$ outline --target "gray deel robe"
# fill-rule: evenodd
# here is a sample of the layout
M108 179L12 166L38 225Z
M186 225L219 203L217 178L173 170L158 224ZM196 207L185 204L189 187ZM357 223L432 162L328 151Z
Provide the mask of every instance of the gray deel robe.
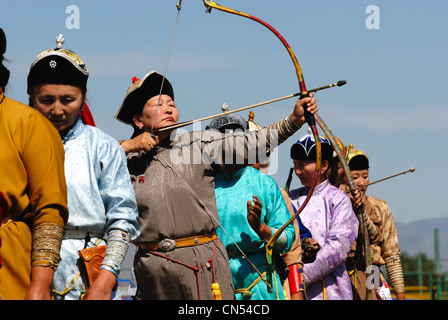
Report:
M175 239L210 234L219 227L214 188L216 171L233 171L248 165L263 161L272 149L299 129L288 117L258 131L237 132L225 135L215 131L197 131L175 136L171 142L168 137L148 153L142 152L128 154L128 166L135 192L139 211L140 235L133 243L137 246L142 243L158 242L166 238ZM135 257L134 268L137 284L136 299L212 299L212 282L218 282L223 299L234 299L232 279L227 253L220 239L208 243L175 249L167 252L138 250Z

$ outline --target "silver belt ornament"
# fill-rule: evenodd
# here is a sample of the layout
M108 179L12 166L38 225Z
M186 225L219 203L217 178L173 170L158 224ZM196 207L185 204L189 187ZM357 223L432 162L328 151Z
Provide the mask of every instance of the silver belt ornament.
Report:
M166 252L174 250L176 246L176 242L175 240L166 238L167 239L164 239L159 242L158 243L158 249L161 251Z

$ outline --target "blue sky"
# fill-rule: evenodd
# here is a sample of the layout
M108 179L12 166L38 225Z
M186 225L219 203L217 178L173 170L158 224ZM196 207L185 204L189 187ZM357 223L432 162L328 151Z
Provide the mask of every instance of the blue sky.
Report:
M270 24L282 34L294 51L302 68L308 89L344 79L349 82L346 86L319 92L317 96L320 115L342 141L366 152L370 159L372 181L415 167L417 171L370 187L368 194L387 200L397 221L406 223L423 219L448 216L446 201L448 107L448 44L446 39L448 8L447 0L400 0L390 1L338 0L303 1L295 0L220 0L220 4L257 16ZM113 118L123 99L133 76L142 77L151 70L164 71L177 13L177 0L95 1L59 1L3 0L0 15L0 24L8 37L7 64L12 73L7 92L8 97L27 103L26 78L31 63L39 52L54 47L56 34L63 33L66 40L64 47L78 52L91 72L88 85L88 102L98 127L118 139L129 138L132 129ZM225 102L233 109L297 92L298 88L293 65L286 51L276 37L261 25L247 19L214 10L208 15L201 0L184 0L182 5L166 76L173 85L182 122L221 112L220 107ZM290 145L307 132L303 129L279 147L274 157L272 177L283 187L292 163L289 157ZM255 121L264 126L291 113L295 100L288 100L254 109ZM79 29L68 29L65 22L71 15L65 11L70 4L79 7ZM365 24L370 15L365 9L370 5L376 5L379 10L379 29L368 29ZM300 181L294 176L292 187L300 187ZM247 117L247 110L240 115Z

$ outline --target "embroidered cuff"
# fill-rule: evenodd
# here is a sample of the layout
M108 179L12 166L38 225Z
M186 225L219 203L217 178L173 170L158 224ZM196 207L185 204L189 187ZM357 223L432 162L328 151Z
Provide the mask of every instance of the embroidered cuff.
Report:
M385 259L386 269L389 281L389 285L393 288L396 294L405 292L404 278L403 274L401 261L399 256L392 256L390 257Z
M288 241L286 234L283 232L279 237L275 243L274 242L273 250L277 252L283 252L287 245L287 241ZM273 236L277 231L279 229L274 228L270 228L272 229L271 232Z
M63 226L55 223L42 223L34 226L32 236L32 246L31 261L32 267L39 266L50 267L54 270L56 270L60 259L60 251L63 234Z
M105 269L111 272L118 277L130 243L131 239L130 234L122 230L114 229L108 235L106 250L105 255L103 261L101 265L101 269Z
M264 128L268 148L268 152L282 143L288 138L301 128L301 126L296 125L291 118L291 115L285 118L268 126L268 127Z

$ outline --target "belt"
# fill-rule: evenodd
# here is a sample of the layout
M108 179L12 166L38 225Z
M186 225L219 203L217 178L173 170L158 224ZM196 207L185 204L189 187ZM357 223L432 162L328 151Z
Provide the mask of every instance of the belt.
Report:
M103 233L95 233L78 230L64 230L64 234L63 239L85 239L86 237L93 238L101 238L103 237Z
M179 239L171 239L167 238L162 240L158 242L145 243L139 244L139 248L143 250L150 251L161 251L166 252L174 250L176 248L191 246L207 243L214 240L218 237L215 232L209 234L197 236L188 237Z

